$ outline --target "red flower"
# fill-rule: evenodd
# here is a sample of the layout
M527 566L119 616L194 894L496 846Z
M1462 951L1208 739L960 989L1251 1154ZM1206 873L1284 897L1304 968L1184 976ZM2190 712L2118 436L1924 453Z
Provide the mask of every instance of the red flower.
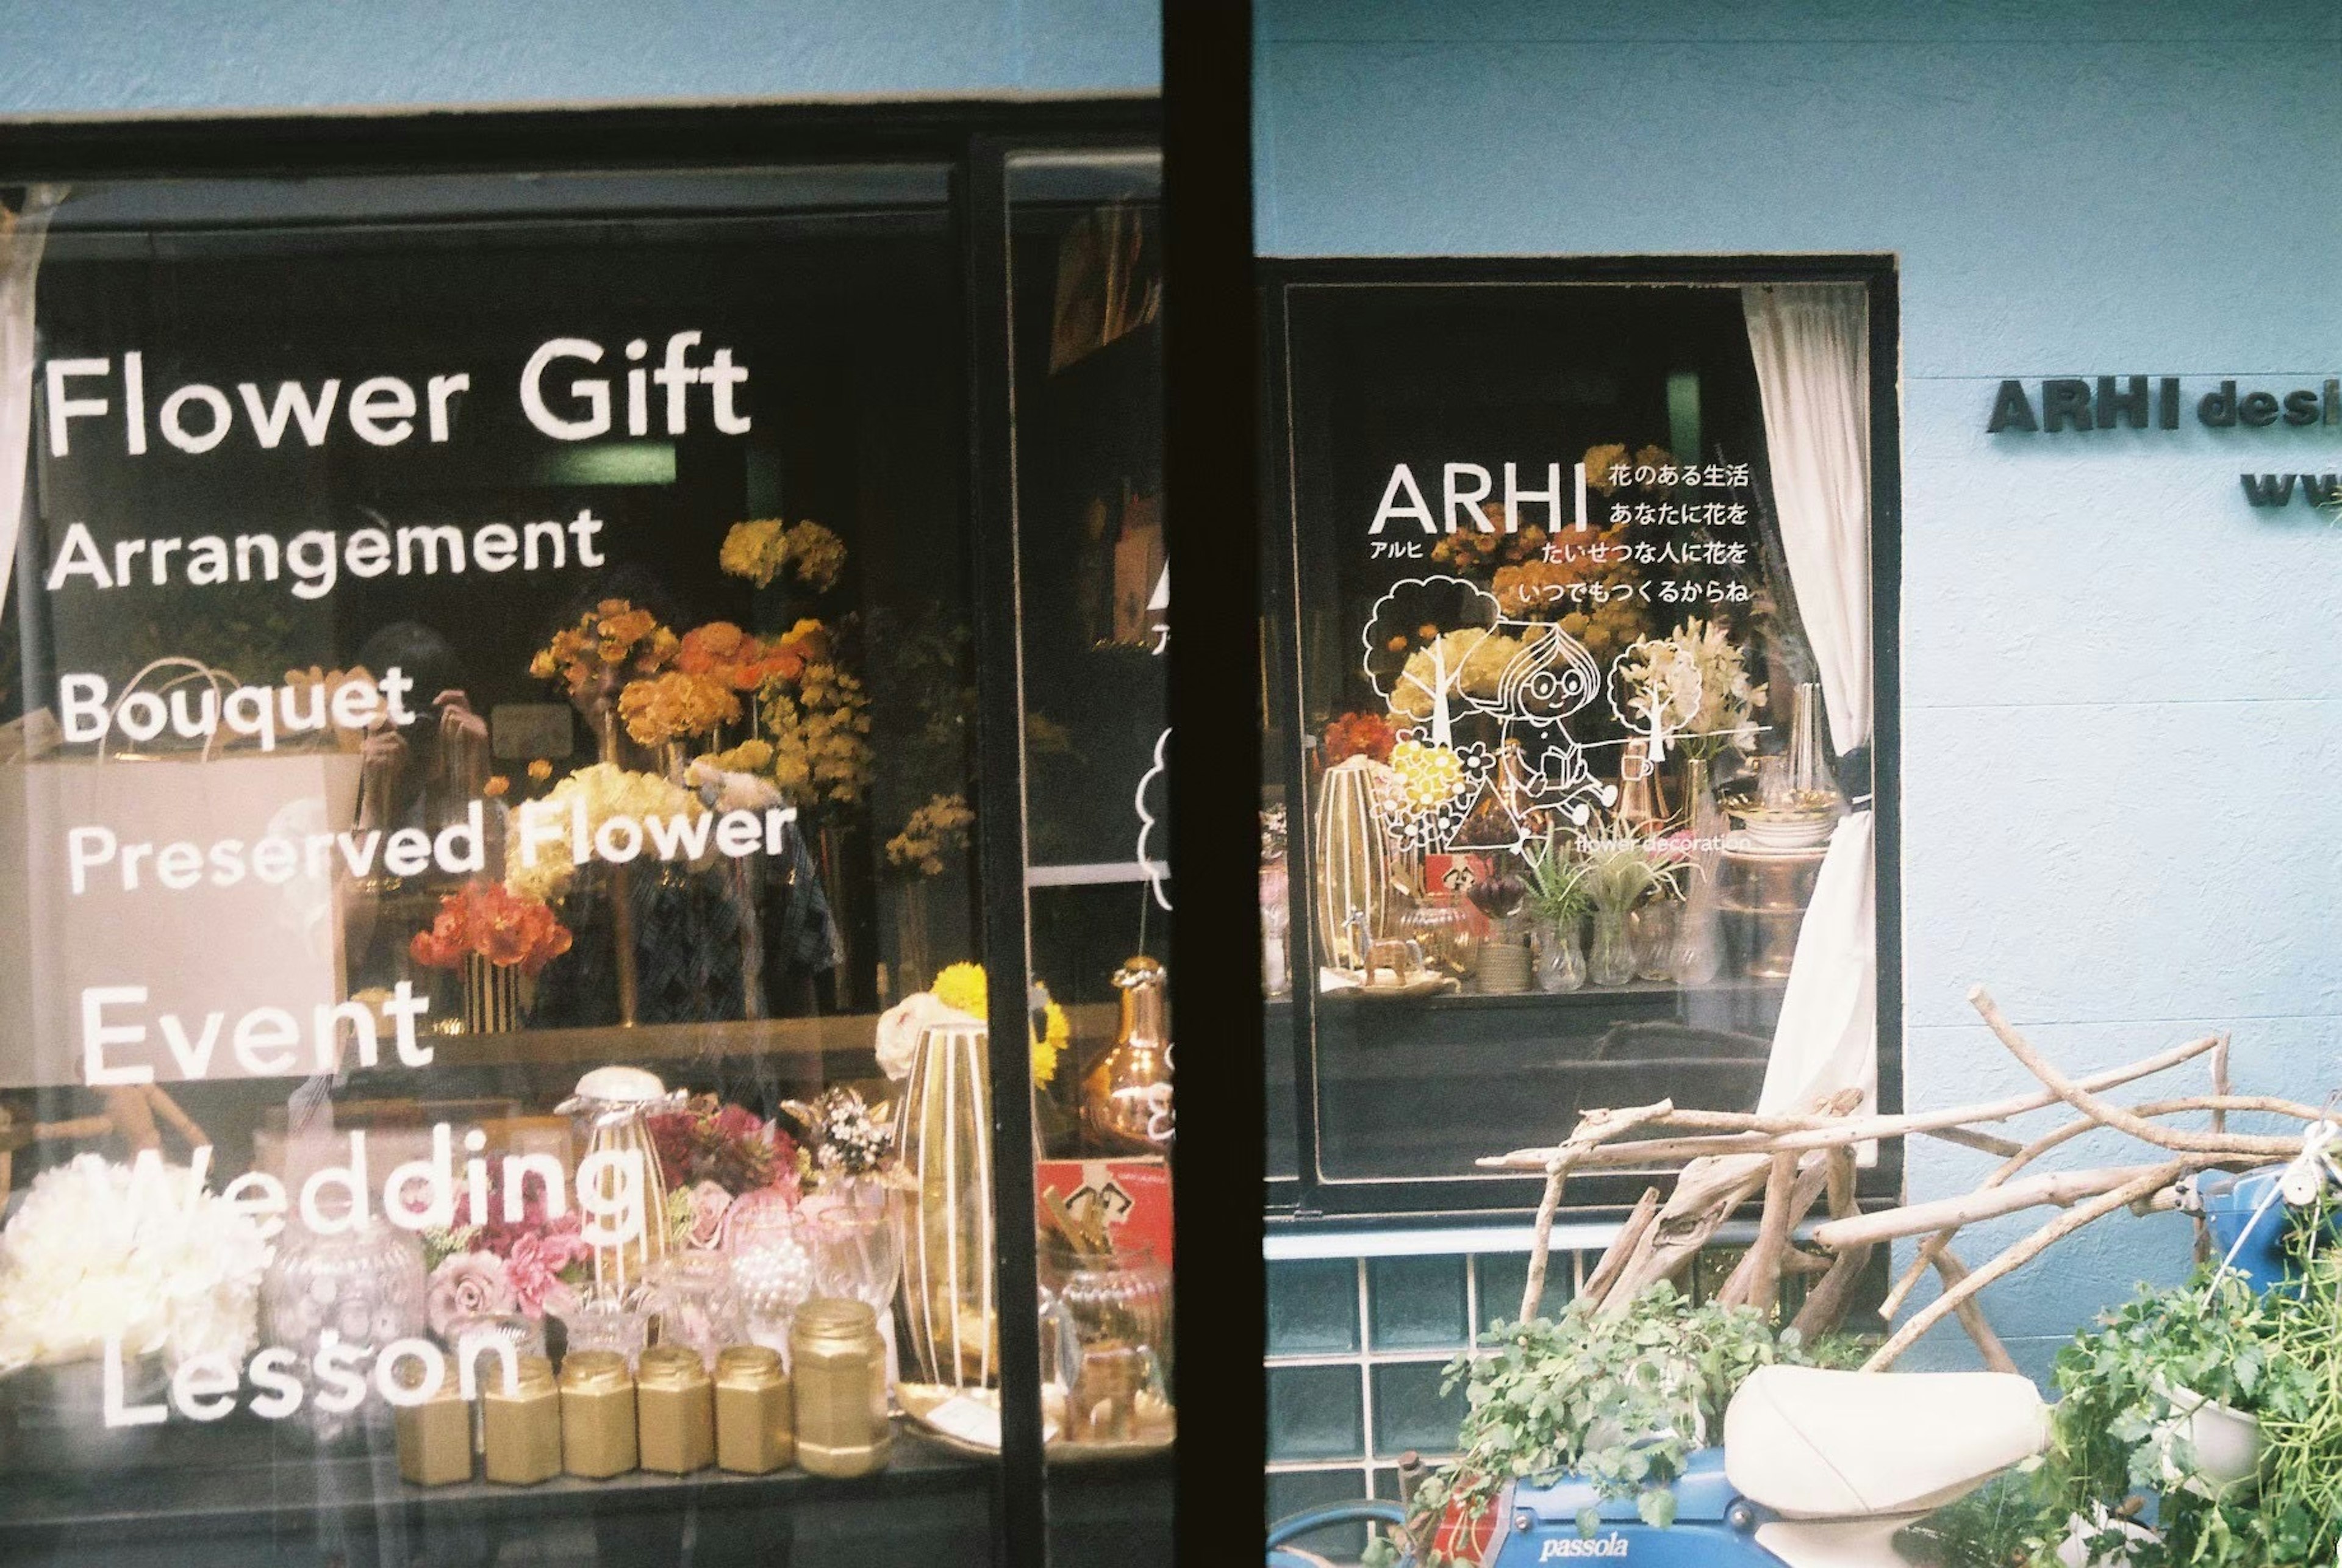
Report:
M1378 763L1387 761L1396 742L1396 731L1386 716L1369 713L1353 713L1333 720L1327 726L1322 746L1324 764L1329 768L1354 755L1363 754Z
M445 897L431 927L412 938L409 953L417 964L435 968L455 968L466 955L480 955L499 967L518 967L532 976L572 946L572 934L543 901L513 894L501 883L475 882Z

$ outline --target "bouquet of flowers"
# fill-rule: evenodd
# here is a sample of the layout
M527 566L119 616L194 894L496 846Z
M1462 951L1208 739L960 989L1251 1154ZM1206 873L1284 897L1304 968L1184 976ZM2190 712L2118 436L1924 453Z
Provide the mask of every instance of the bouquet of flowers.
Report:
M683 634L674 668L690 674L715 676L735 692L754 693L772 680L796 680L807 659L826 652L826 633L818 621L801 619L784 637L762 639L728 622L712 622Z
M1746 751L1756 744L1753 708L1764 699L1764 688L1751 684L1744 654L1719 624L1691 616L1665 638L1646 638L1628 647L1617 671L1626 698L1623 716L1636 727L1656 729L1692 757L1711 757L1727 747Z
M910 814L901 833L887 841L885 850L888 862L896 868L919 876L938 876L944 869L943 854L966 848L976 818L964 795L937 794Z
M125 1358L162 1351L174 1366L202 1353L240 1361L257 1343L259 1284L273 1251L255 1221L207 1189L199 1172L146 1157L130 1166L85 1153L37 1177L0 1239L0 1372L37 1362L55 1363L97 1358L109 1339L118 1339Z
M817 523L806 520L791 525L778 519L761 519L733 524L720 548L719 564L725 573L747 579L762 588L786 569L815 593L825 592L836 584L846 561L846 547L836 534Z
M787 1102L781 1108L795 1123L810 1154L806 1165L806 1185L817 1188L842 1179L872 1176L887 1179L896 1174L896 1130L881 1108L874 1110L856 1090L844 1084L829 1087L811 1103Z
M786 795L806 805L826 799L849 806L858 801L869 784L873 757L867 736L871 727L867 696L859 678L829 657L808 659L795 683L776 680L764 689L758 711L773 744L772 776Z
M711 674L696 674L676 669L627 684L618 696L618 712L629 735L638 744L652 748L675 740L708 734L720 725L739 720L742 709L737 695L726 679Z
M538 680L560 680L573 703L584 707L609 697L628 676L647 676L666 667L679 649L679 640L648 611L636 608L625 599L602 600L573 626L556 633L548 644L532 658L529 673Z
M722 1246L736 1202L753 1193L773 1193L784 1205L795 1205L801 1189L806 1161L791 1134L746 1108L709 1094L697 1096L676 1109L654 1113L646 1119L668 1193L668 1220L676 1243L703 1251Z
M1353 712L1329 721L1323 736L1320 754L1323 764L1330 769L1354 755L1365 755L1376 763L1388 762L1397 737L1390 720L1380 714Z
M457 1319L475 1314L519 1313L536 1320L574 1310L579 1291L589 1283L591 1247L582 1237L582 1217L574 1210L556 1217L549 1215L540 1193L525 1194L520 1220L506 1222L500 1176L492 1179L488 1203L489 1223L424 1232L426 1269L426 1317L433 1333L445 1336Z
M477 954L500 968L516 967L532 976L570 948L573 935L542 899L516 894L499 883L476 881L443 898L434 925L415 934L409 946L414 961L428 968L456 968L466 956Z
M566 776L533 807L535 811L566 821L575 801L582 798L586 810L586 834L589 842L602 823L617 814L640 819L656 815L696 817L706 809L697 794L656 774L637 773L608 764L594 764ZM507 837L505 886L515 895L550 903L565 895L576 870L570 857L569 835L535 844L535 864L528 864L528 840L517 831Z

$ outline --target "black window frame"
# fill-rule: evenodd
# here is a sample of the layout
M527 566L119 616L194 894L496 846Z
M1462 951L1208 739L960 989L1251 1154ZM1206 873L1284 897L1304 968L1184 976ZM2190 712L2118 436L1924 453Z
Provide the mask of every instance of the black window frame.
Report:
M1901 335L1898 263L1892 254L1741 255L1683 256L1353 256L1262 258L1256 268L1261 332L1264 696L1287 744L1263 751L1263 776L1294 804L1307 799L1298 627L1303 612L1296 468L1290 297L1296 290L1347 286L1605 285L1729 286L1774 283L1856 283L1867 287L1870 303L1871 590L1874 721L1871 756L1877 869L1876 892L1879 1112L1897 1114L1904 1107L1899 663L1901 576ZM1298 982L1292 986L1289 1042L1269 1023L1264 1052L1292 1051L1294 1173L1269 1172L1263 1196L1271 1237L1318 1230L1371 1230L1526 1217L1536 1206L1536 1176L1327 1179L1321 1165L1316 1124L1316 988ZM1652 1179L1646 1174L1589 1173L1572 1181L1564 1211L1581 1222L1619 1221ZM1296 977L1314 973L1311 884L1306 869L1293 877L1289 945ZM1890 1144L1860 1176L1859 1195L1867 1207L1891 1203L1903 1187L1903 1152ZM1290 864L1309 867L1309 813L1289 810Z
M946 164L952 169L949 203L965 285L962 323L979 727L978 768L1003 799L1022 802L1024 782L1009 285L1007 161L1020 152L1160 151L1166 127L1156 93L468 110L430 109L12 121L0 145L0 191L43 183L481 175L575 170L606 175L817 164ZM1037 1317L1005 1311L999 1314L1004 1450L991 1472L990 1543L998 1563L1046 1564L1055 1538L1068 1557L1113 1561L1135 1538L1116 1495L1169 1545L1171 1456L1115 1466L1108 1482L1085 1470L1082 1494L1052 1531L1043 1435ZM1026 836L1021 810L987 813L978 828L982 960L992 974L1027 972ZM1036 1226L1006 1220L1036 1213L1035 1173L1028 1160L996 1156L998 1300L1034 1300L1037 1285ZM1033 1146L1028 1065L1024 1052L992 1052L995 1149L1018 1152ZM1021 987L994 987L988 1023L996 1037L1017 1038L1027 1026ZM887 1489L884 1476L846 1490L876 1506ZM936 1478L923 1473L905 1491L933 1491Z

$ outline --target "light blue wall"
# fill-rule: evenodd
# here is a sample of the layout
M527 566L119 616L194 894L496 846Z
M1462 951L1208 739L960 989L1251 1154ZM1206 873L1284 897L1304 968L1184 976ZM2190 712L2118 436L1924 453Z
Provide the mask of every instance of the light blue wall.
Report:
M1622 6L1502 0L1258 0L1257 232L1261 250L1284 255L1889 251L1901 257L1905 365L1903 682L1907 1081L1915 1106L2030 1088L1964 1002L1978 980L2053 1057L2077 1070L2116 1063L2214 1028L2233 1031L2239 1085L2317 1101L2342 1080L2342 921L2336 914L2342 787L2342 532L2297 506L2280 523L2251 513L2238 492L2239 467L2342 469L2337 431L2203 431L1989 442L1981 431L1998 377L2143 372L2299 386L2342 372L2342 6L2327 0L2232 5L2137 0L1746 4L1705 0ZM2033 1365L2097 1305L2185 1268L2185 1221L2111 1220L1991 1293L1988 1310ZM1985 1157L1920 1141L1911 1150L1915 1197L1965 1189L1987 1169ZM2119 1162L2123 1145L2083 1141L2075 1164Z
M697 0L678 4L645 0L0 0L0 114L498 104L868 94L1153 89L1159 82L1158 9L1152 0Z

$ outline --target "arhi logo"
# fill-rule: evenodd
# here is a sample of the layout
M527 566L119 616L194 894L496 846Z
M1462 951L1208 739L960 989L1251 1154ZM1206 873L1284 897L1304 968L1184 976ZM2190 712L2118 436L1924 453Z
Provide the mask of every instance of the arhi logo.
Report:
M1615 1533L1598 1537L1589 1538L1569 1535L1548 1538L1543 1544L1538 1559L1539 1563L1614 1558L1624 1559L1628 1555L1629 1543L1625 1535Z

